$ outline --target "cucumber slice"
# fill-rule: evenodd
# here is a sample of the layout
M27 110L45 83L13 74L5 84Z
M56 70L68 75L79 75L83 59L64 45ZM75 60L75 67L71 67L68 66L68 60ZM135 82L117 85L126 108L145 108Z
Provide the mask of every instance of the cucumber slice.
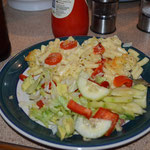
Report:
M147 87L142 84L137 84L132 87L132 88L145 91L146 89L147 91Z
M141 84L136 84L138 85L134 85L133 88L144 91L145 93L145 95L141 98L136 98L135 97L134 102L143 108L146 108L147 104L147 87Z
M144 113L145 111L137 104L133 102L126 104L122 106L122 107L127 114L131 114L132 115L133 114L140 115Z
M146 108L147 104L146 98L146 94L143 98L140 98L134 99L134 102L143 108Z
M104 102L102 101L93 101L89 102L89 106L88 104L89 108L95 108L104 107Z
M130 96L125 96L123 97L119 96L121 97L117 96L119 97L115 96L106 96L106 98L105 96L103 100L106 102L119 103L128 103L133 101L133 98Z
M89 120L85 118L81 117L78 117L75 123L75 130L81 135L86 138L93 139L101 137L106 133L111 126L111 122L110 120L98 119L90 118Z
M121 97L127 96L131 96L135 98L141 98L145 95L145 91L143 91L136 89L124 87L119 87L121 88L116 88L112 90L111 95L116 96L123 96Z
M115 103L109 102L105 102L104 104L105 108L107 108L117 113L125 114L124 113L124 109L122 108L122 104Z
M110 89L108 89L104 87L102 87L93 82L88 80L88 79L83 76L79 75L78 82L77 80L77 85L80 91L83 96L90 100L96 100L94 101L102 99L103 97L108 95L110 93Z

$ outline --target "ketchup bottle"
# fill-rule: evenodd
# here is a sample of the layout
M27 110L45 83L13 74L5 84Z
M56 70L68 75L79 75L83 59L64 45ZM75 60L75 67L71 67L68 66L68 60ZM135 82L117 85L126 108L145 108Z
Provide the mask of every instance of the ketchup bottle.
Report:
M88 6L86 2L86 0L53 0L52 7L52 13L51 18L52 26L52 30L55 37L71 36L86 35L87 35L89 26L89 19Z
M11 50L11 45L9 40L7 27L6 23L5 16L3 8L3 4L1 0L0 1L0 62L6 59L10 56Z

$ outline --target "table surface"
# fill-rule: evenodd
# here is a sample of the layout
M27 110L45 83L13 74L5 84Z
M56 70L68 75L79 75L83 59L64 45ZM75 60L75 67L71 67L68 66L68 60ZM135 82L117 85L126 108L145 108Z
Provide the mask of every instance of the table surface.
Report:
M10 58L0 63L0 68L13 56L24 49L30 46L39 42L54 38L51 27L51 9L48 10L33 12L18 11L8 6L7 2L5 2L4 8L6 16L9 34L10 42L11 40L12 52ZM150 56L150 34L140 31L137 27L139 7L139 1L132 2L124 3L119 3L119 7L118 12L116 24L116 30L114 33L105 35L95 34L89 29L88 35L92 36L105 37L116 35L124 42L132 42L134 47L140 50L149 56ZM43 149L54 149L51 147L48 148L44 146L34 142L24 137L18 133L8 126L6 122L0 117L0 140L3 141L12 143L22 145ZM115 149L117 150L150 150L150 133L136 141L121 147Z

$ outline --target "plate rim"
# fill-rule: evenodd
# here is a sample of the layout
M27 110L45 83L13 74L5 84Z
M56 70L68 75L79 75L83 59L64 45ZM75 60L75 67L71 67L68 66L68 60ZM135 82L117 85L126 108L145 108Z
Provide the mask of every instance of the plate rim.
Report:
M9 120L5 115L1 109L0 107L0 114L2 117L6 122L9 126L22 135L31 140L35 142L37 142L43 145L47 146L51 146L55 148L58 148L70 150L102 150L106 149L113 148L125 145L126 144L128 144L140 138L146 134L150 131L150 127L148 128L143 132L142 132L139 134L135 136L130 139L130 138L124 141L123 141L116 143L104 146L98 146L84 147L68 146L57 144L56 144L49 142L43 140L33 136L25 132L18 127Z

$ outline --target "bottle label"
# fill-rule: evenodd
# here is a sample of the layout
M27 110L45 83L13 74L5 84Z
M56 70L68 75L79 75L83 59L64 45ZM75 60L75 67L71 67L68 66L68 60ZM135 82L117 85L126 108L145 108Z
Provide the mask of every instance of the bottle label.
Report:
M75 0L53 0L52 5L52 14L57 18L63 18L68 16L71 12L73 8Z

